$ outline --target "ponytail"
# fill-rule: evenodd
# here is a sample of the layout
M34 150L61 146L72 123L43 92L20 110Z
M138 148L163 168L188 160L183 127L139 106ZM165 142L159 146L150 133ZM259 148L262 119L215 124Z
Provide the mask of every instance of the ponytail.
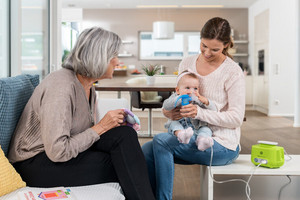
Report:
M230 37L230 40L227 47L223 49L222 53L226 56L231 57L229 58L233 59L233 56L228 52L230 48L231 48L235 45L234 44L232 37Z

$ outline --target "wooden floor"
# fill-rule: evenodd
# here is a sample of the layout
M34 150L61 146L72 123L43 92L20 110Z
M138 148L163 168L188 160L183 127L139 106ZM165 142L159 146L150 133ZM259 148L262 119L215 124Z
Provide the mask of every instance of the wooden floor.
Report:
M241 148L242 146L241 154L251 154L251 146L257 143L258 140L262 140L273 141L278 142L280 146L284 147L284 148L288 154L300 154L300 128L293 128L293 120L289 118L279 117L268 117L264 114L254 111L246 111L246 120L243 124L241 130L242 130L241 139ZM174 183L173 200L200 200L200 182L199 184L200 170L199 165L192 165L188 166L184 165L175 165L175 174ZM163 127L163 123L167 120L163 118L154 119L154 130L163 132L167 131ZM139 138L141 145L150 140L152 140L148 138ZM147 127L147 119L141 119L142 127ZM157 130L157 126L160 130Z

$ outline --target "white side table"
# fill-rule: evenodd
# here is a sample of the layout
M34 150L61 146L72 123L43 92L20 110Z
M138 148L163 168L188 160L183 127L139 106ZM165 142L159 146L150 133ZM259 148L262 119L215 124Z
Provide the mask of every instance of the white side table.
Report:
M215 177L215 175L249 175L250 176L253 172L256 166L251 162L251 155L247 154L241 154L235 162L229 165L223 166L212 166L211 169L212 176ZM282 167L274 169L267 168L263 167L260 167L255 170L254 175L258 175L271 176L269 175L284 176L288 175L295 176L300 176L300 155L290 155L293 159L289 161L285 161L285 163ZM201 200L213 200L213 193L214 183L212 178L209 173L209 166L200 165L200 174ZM228 179L232 179L232 177L228 176Z

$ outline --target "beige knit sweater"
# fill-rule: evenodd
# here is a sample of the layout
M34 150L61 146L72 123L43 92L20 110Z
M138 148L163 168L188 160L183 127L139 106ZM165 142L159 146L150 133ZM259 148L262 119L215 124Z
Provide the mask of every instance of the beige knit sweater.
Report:
M24 110L19 121L10 145L10 149L8 157L12 163L24 160L32 157L41 152L45 151L50 160L57 162L62 162L67 161L89 148L93 143L99 139L99 135L92 129L94 118L94 108L96 97L94 88L91 89L91 104L88 100L84 89L73 71L66 69L61 69L50 74L38 85Z
M239 144L241 131L240 130L243 120L245 112L245 84L244 75L238 64L228 57L225 60L216 70L205 76L200 76L200 94L210 99L215 102L218 109L218 111L214 111L198 107L198 112L195 118L204 121L208 123L213 132L213 139L228 149L235 150ZM199 55L193 55L183 59L179 66L179 73L185 70L189 69L196 73L197 73L196 66L196 62Z

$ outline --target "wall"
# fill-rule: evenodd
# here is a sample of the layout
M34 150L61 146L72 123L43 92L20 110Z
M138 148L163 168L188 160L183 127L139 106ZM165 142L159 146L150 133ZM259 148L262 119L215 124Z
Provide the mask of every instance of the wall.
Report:
M265 10L269 9L269 55L264 55L269 57L269 63L268 67L269 75L269 87L268 110L268 116L294 116L295 86L297 77L296 73L297 61L297 46L296 42L297 34L297 27L299 26L296 22L298 15L297 0L290 0L288 4L283 0L259 0L249 8L249 31L250 41L254 41L254 18ZM254 66L255 59L253 55L256 55L254 51L254 45L250 43L249 46L249 65Z
M175 31L200 31L205 22L209 19L217 16L225 18L229 21L237 36L239 33L244 34L248 32L248 9L169 9L165 10L163 9L159 10L153 9L121 9L111 10L107 9L103 10L97 9L83 9L83 28L94 26L99 26L117 33L124 40L130 40L134 42L133 44L127 44L123 47L129 52L134 54L134 57L120 59L127 65L132 64L137 66L138 69L142 63L145 64L150 63L157 64L157 61L138 61L138 31L152 31L152 25L153 21L162 20L170 20L175 22ZM180 61L160 61L158 62L166 66L166 73L169 74L173 72L178 66Z
M294 125L292 126L296 127L300 127L300 104L299 106L300 98L300 57L299 55L297 60L296 69L296 79L295 90L295 94L296 96L294 106L295 104L295 108ZM297 31L297 36L296 43L298 47L296 51L296 56L298 53L298 55L300 54L300 3L298 0L298 6L294 7L297 9L298 15L298 20L296 21Z

